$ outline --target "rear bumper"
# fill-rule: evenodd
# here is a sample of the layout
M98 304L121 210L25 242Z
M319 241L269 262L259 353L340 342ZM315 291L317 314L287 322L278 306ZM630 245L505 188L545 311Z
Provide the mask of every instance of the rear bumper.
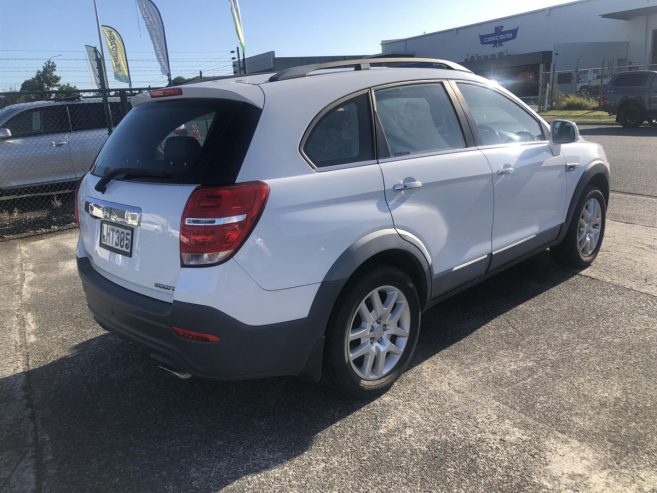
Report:
M242 379L290 375L298 375L317 380L321 375L321 361L326 324L332 307L341 286L336 282L323 283L306 318L268 325L249 326L212 307L177 301L168 303L136 293L111 282L97 272L87 257L77 258L78 269L89 307L95 319L103 328L133 341L170 366L198 377L217 379ZM178 336L171 330L174 326L189 330L214 334L219 337L220 342L212 343L191 341Z

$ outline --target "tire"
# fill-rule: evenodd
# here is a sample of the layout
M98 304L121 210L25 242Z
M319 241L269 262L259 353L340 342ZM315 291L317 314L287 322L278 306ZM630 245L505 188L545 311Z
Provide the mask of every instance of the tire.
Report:
M344 393L359 398L375 397L387 391L403 373L412 358L419 333L421 311L418 293L411 279L402 271L394 267L384 266L364 274L348 287L336 304L328 326L324 362L324 374L327 380ZM374 304L377 296L381 304L379 311ZM369 322L365 313L370 313Z
M632 104L623 107L620 112L618 119L620 124L625 128L637 128L643 123L644 119L644 115L642 110L638 105Z
M580 198L568 228L566 235L560 244L551 248L551 252L558 262L568 267L585 268L592 264L598 254L602 244L604 236L606 219L606 203L603 193L597 187L588 187Z

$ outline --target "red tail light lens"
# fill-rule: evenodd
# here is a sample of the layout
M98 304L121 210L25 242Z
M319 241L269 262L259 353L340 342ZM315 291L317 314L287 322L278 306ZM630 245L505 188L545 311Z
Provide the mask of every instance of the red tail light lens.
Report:
M78 203L79 191L81 184L84 179L86 175L86 173L78 182L75 190L74 199L74 214L75 224L79 229L79 207Z
M226 261L236 253L250 234L257 222L265 206L269 192L269 186L262 182L250 182L232 186L222 187L199 187L191 195L184 210L181 223L180 236L181 266L202 266L215 265Z
M182 88L178 87L174 87L172 88L166 88L155 90L149 92L151 98L178 96L183 94Z
M200 342L219 342L220 338L214 334L197 332L185 329L179 328L174 326L172 329L177 335L183 338Z

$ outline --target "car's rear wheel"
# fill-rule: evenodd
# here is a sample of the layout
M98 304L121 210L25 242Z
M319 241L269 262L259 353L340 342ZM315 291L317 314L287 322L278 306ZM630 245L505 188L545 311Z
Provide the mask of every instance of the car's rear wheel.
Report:
M601 247L605 231L606 213L606 203L604 195L598 188L592 187L587 189L578 202L576 210L563 241L557 246L550 248L557 260L564 265L579 268L587 267L595 260Z
M325 361L325 375L339 390L357 397L367 397L379 395L389 389L405 370L413 354L419 333L420 319L420 303L416 288L410 278L399 269L385 266L367 273L350 285L335 307L327 333Z
M619 121L624 128L637 128L642 124L644 120L644 116L643 112L640 107L634 104L630 104L623 107L619 115Z

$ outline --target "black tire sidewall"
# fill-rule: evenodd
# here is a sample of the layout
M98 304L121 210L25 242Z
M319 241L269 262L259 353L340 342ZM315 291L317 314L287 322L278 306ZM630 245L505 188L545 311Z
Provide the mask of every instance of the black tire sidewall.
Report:
M359 397L375 396L388 390L402 374L410 362L413 355L419 334L421 314L420 301L415 286L409 277L402 271L396 268L387 266L376 269L365 274L347 287L345 291L336 304L327 332L325 359L325 371L329 379L343 392ZM411 312L411 323L409 339L399 362L394 370L380 379L372 381L360 379L353 370L344 348L351 322L359 304L373 289L385 285L391 285L401 290L406 298Z
M640 126L643 122L641 115L641 109L635 105L631 105L623 108L621 112L620 119L621 125L625 128L636 128ZM627 116L630 114L634 114L636 116L636 120L630 121L627 120Z

